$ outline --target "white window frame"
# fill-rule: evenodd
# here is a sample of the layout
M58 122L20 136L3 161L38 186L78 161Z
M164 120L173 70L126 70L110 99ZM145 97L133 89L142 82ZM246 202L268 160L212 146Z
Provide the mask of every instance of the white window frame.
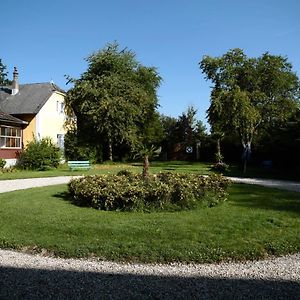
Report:
M60 114L64 114L65 105L64 102L57 101L56 104L56 111Z
M3 149L22 149L22 129L19 127L10 126L0 125L0 148ZM10 129L14 129L16 130L16 134L20 133L20 135L12 136L14 135L2 135L2 128L6 129L6 128ZM13 147L7 147L6 144L7 144L6 140L8 139L12 139L19 140L19 145L21 146ZM4 144L5 146L1 146L1 140L4 139Z
M57 134L57 145L60 149L64 149L64 142L65 134Z

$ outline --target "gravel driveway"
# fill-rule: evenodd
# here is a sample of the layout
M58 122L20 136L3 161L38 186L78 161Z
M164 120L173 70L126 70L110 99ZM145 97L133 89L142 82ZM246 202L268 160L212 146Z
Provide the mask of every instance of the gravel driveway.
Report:
M60 176L58 177L34 178L24 179L4 180L0 180L0 193L12 191L37 187L47 186L61 184L65 184L69 182L73 178L77 178L81 176ZM227 177L234 182L239 183L253 184L268 187L283 189L287 190L300 192L300 182L277 180L265 179L249 178Z
M5 180L0 180L0 193L8 192L18 190L26 189L30 188L48 186L53 185L64 184L68 183L72 178L76 178L80 176L76 176L72 177L70 176L58 176L60 177L56 177L34 178L23 179Z
M0 250L0 299L299 299L300 293L300 254L253 262L192 265L176 264L165 265L155 264L124 264L91 260L62 259L32 255L10 251Z
M187 265L181 264L162 265L158 264L123 264L93 260L83 260L52 258L39 255L32 255L6 250L0 250L0 299L155 299L300 299L300 254L253 262L237 263L205 264L200 265L192 264ZM0 193L4 192L35 187L68 183L71 177L53 177L45 178L23 179L0 181ZM234 181L288 189L300 192L300 184L282 181L235 178L230 178Z

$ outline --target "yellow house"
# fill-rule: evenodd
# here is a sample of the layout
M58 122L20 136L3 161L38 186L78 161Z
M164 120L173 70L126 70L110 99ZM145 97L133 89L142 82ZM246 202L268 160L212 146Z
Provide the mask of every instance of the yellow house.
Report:
M21 148L26 147L27 143L35 137L38 139L45 137L50 137L54 143L61 148L63 148L64 136L66 132L64 128L65 117L64 108L64 102L65 92L53 83L36 83L19 85L18 80L18 73L15 67L12 88L2 87L0 91L0 111L26 122L24 122L22 133L22 144Z

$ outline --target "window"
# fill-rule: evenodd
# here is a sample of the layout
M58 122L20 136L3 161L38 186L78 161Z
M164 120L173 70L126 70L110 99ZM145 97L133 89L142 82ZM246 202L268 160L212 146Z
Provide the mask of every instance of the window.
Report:
M21 130L20 128L12 127L1 126L0 129L0 148L21 148Z
M64 104L65 103L57 101L56 104L56 111L60 114L64 114L64 107L65 109Z
M61 149L65 148L64 147L64 134L57 134L57 146Z

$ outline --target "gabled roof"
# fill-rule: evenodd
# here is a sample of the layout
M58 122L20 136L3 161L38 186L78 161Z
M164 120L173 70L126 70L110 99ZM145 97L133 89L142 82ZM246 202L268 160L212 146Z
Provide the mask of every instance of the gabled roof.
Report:
M11 88L7 87L0 87L0 110L8 114L37 114L42 107L46 102L52 94L54 92L66 93L53 83L35 83L33 84L24 84L19 86L19 92L15 95L11 95Z
M28 124L27 122L14 117L1 111L0 112L0 123L14 124L18 124L23 125Z

